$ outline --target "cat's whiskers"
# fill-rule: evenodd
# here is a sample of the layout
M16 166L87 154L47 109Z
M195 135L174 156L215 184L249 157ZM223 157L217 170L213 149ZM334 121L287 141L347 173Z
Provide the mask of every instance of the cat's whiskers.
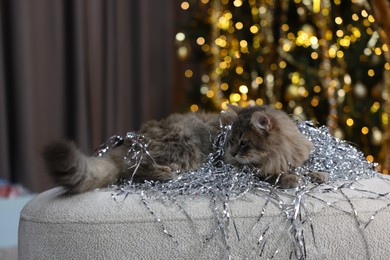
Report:
M244 163L242 164L245 166L252 168L254 168L254 166L252 162L246 157L244 157L242 158Z

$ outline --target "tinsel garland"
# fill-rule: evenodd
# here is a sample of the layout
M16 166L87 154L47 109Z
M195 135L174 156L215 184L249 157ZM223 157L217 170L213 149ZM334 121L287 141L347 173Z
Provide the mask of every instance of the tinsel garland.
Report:
M329 173L329 180L334 181L338 179L350 180L354 180L358 178L373 177L377 172L375 169L377 165L366 160L363 153L346 141L338 139L330 134L329 130L325 125L318 128L314 127L311 122L298 122L297 125L300 132L305 135L311 140L315 147L309 159L305 162L303 166L297 169L297 172L302 173L312 171L316 171Z
M376 165L367 161L362 152L347 142L334 137L329 132L327 126L316 127L310 122L297 122L297 126L300 132L305 135L311 140L315 147L310 157L301 167L295 168L291 167L290 171L302 176L299 187L295 189L285 190L278 189L277 186L260 180L256 175L256 170L247 168L239 169L225 163L221 160L230 126L221 126L221 130L214 143L215 152L209 155L206 161L198 170L180 173L176 179L164 182L146 181L142 183L134 183L131 178L113 186L114 191L113 198L117 200L125 199L128 194L140 194L143 203L152 215L157 215L148 205L149 199L164 201L168 200L174 203L184 212L180 202L200 196L206 196L210 198L216 220L216 226L204 240L205 244L220 236L225 247L226 258L230 257L229 237L232 233L239 238L230 207L230 201L243 197L249 192L264 197L267 203L271 202L276 204L285 215L289 226L288 231L290 235L293 251L291 255L298 259L305 259L307 255L305 241L301 224L306 221L303 197L313 191L313 185L304 174L313 171L329 173L329 183L333 183L339 179L353 182L359 179L372 177L377 174ZM131 132L124 139L132 145L124 159L129 165L129 169L133 169L133 177L136 172L142 158L149 155L147 150L148 142L142 135ZM114 136L96 152L97 156L101 156L110 149L123 142L123 138ZM162 220L156 217L156 221L160 224L163 231L168 237L173 238L165 226ZM266 242L259 238L259 247L253 250L261 252ZM267 205L263 205L262 215L266 212ZM288 201L282 198L285 196L290 197ZM188 221L192 222L191 217L188 215ZM274 254L279 253L278 248Z

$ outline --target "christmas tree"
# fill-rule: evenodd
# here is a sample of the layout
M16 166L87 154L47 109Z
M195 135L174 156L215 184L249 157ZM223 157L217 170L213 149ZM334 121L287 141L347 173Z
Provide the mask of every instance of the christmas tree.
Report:
M383 146L388 122L386 107L390 65L385 55L388 51L388 46L383 38L372 6L366 0L305 0L283 1L255 0L203 0L199 1L181 1L180 27L176 36L178 57L183 64L182 76L186 78L186 85L190 99L187 107L192 111L225 109L228 102L242 106L267 104L283 110L300 120L311 120L321 125L327 125L334 136L350 141L357 145L365 154L369 161L383 162L387 153Z

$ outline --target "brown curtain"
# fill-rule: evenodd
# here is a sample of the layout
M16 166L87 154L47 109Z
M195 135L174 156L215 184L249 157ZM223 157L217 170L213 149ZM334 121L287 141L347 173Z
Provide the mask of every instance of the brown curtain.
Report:
M86 152L90 152L114 133L122 135L129 131L136 130L143 121L153 118L161 118L173 111L172 95L174 58L174 0L166 0L0 0L0 177L19 183L36 192L44 190L53 185L45 173L40 154L43 145L56 138L67 138L75 141Z

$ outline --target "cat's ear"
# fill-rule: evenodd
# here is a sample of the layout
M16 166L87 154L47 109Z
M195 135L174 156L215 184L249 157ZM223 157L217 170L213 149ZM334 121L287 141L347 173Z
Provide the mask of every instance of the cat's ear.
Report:
M229 110L237 115L239 114L239 113L243 108L240 107L236 105L231 104L227 104L227 106Z
M271 121L269 117L265 114L261 112L257 111L258 112L254 112L251 119L251 123L255 128L264 130L269 131L271 128Z

